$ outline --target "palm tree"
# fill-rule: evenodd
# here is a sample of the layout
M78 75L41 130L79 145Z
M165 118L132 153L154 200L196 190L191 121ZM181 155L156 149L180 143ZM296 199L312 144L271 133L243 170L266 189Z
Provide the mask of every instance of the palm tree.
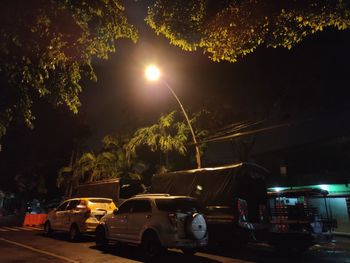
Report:
M77 179L74 175L74 169L70 166L64 166L59 170L56 182L58 188L65 188L65 197L67 198L71 196L72 194L73 186L77 183Z
M90 182L98 180L117 178L126 176L129 176L128 172L131 162L126 162L126 156L125 149L123 146L125 140L108 135L103 138L103 148L101 152L97 154L90 152L86 152L69 166L62 167L59 171L57 179L57 183L58 187L66 187L66 196L70 196L72 192L73 188L77 187L80 182ZM135 175L129 175L134 178L135 178Z
M164 157L166 167L169 167L168 153L174 152L183 156L187 155L187 146L191 138L190 130L185 122L177 121L177 111L173 111L166 115L162 115L156 124L140 129L135 132L133 137L129 140L125 137L108 135L103 138L103 149L97 154L90 152L85 152L76 161L71 161L71 165L60 168L56 184L60 187L66 187L66 196L70 196L72 189L82 182L90 182L98 180L117 178L124 177L135 179L141 179L137 173L131 173L133 165L143 165L140 161L136 162L136 151L139 146L145 145L153 152L159 151ZM202 111L192 116L191 122L197 123L199 116L204 112ZM201 137L206 135L207 131L196 129L196 135ZM162 159L159 164L162 165Z

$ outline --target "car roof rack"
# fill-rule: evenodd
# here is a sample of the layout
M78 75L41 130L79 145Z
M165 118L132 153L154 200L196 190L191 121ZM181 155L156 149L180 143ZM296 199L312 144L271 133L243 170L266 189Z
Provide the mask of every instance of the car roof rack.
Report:
M147 197L158 196L162 196L166 197L170 196L170 194L164 193L151 193L149 194L138 194L134 196L137 197Z

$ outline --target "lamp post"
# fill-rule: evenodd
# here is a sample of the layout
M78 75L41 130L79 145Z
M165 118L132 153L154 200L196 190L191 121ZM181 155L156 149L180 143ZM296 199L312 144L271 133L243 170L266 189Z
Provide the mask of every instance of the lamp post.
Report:
M163 84L166 86L173 95L179 104L182 111L184 115L190 130L192 137L193 142L195 147L196 155L197 168L201 168L201 163L200 152L194 132L194 131L191 124L187 114L180 100L174 91L167 82L163 79L161 79ZM148 66L146 69L146 78L152 81L157 81L160 77L160 73L159 69L155 66L151 65L153 66Z

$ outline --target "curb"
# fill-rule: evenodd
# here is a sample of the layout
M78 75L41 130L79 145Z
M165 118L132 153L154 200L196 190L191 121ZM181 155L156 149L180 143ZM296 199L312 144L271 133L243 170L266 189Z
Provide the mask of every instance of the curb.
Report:
M335 236L347 237L350 238L350 233L344 232L333 232L331 233Z

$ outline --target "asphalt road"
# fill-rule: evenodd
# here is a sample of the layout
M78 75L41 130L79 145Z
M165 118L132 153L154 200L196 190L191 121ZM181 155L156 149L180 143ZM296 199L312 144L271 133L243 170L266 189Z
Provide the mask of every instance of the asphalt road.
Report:
M120 262L124 263L135 262L143 262L141 250L135 247L120 245L112 245L102 250L96 248L93 237L89 236L84 237L79 242L73 243L69 242L65 234L59 233L51 237L44 236L39 228L19 227L0 227L0 262L4 263L39 262L70 262L74 263L81 262L85 263L92 262L99 262L103 263L114 262ZM162 258L161 262L171 263L176 262L210 263L225 262L301 262L313 262L317 263L330 262L350 262L350 238L337 238L334 243L322 246L314 246L306 253L302 255L281 255L275 252L272 248L265 244L250 244L245 248L238 251L234 251L222 248L209 251L203 251L192 257L188 257L184 255L179 251L171 250Z

